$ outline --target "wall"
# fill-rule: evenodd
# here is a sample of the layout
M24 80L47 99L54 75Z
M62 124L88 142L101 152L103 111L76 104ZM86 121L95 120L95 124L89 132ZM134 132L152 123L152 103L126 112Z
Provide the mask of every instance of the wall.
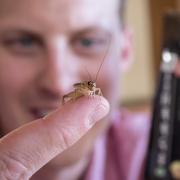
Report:
M148 100L152 98L154 87L154 79L153 62L152 58L153 58L152 52L151 31L150 23L149 8L148 0L129 0L128 5L128 9L126 15L127 23L130 28L132 30L134 38L133 42L134 54L134 63L128 73L124 74L124 76L122 82L123 83L122 88L122 98L123 103L134 102L132 103L144 100Z

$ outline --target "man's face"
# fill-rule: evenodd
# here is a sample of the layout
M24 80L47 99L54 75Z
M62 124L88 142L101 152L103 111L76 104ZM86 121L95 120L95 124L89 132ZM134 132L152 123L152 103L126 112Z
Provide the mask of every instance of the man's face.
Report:
M104 95L110 102L113 105L117 96L117 84L118 66L120 55L120 34L121 29L118 11L119 7L119 0L78 0L74 1L68 0L38 0L34 1L24 0L0 0L0 122L5 133L21 125L30 121L41 117L57 107L60 103L62 96L73 90L71 85L88 79L88 71L94 80L99 67L109 46L109 50L104 63L100 71L97 82L97 87L100 87Z

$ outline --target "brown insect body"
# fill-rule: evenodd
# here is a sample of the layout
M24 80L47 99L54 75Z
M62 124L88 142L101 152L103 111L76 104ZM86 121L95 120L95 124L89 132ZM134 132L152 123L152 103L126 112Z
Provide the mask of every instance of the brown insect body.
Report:
M62 102L63 104L69 101L78 99L79 98L83 96L87 96L96 95L102 96L102 94L101 89L96 87L96 83L93 81L83 81L85 82L77 83L73 85L75 89L71 92L63 96L63 102Z
M91 81L86 81L78 83L76 83L73 85L74 89L75 90L63 96L62 102L63 104L69 101L73 101L78 99L79 98L83 96L88 96L97 95L102 96L102 94L101 89L96 87L96 83L98 75L103 64L106 56L108 52L109 48L109 45L108 47L105 54L103 59L101 63L97 73L96 76L95 81L89 80ZM110 46L110 43L109 44Z

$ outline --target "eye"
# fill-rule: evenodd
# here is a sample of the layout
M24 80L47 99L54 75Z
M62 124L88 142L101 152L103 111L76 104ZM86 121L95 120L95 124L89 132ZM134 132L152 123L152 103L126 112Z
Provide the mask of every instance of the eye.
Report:
M34 44L34 39L30 38L32 37L25 37L27 36L23 37L17 40L17 43L19 43L19 45L26 47L32 47Z
M73 42L73 47L76 53L77 53L81 55L89 55L87 56L101 55L107 47L107 39L106 37L102 37L96 36L94 37L80 37L76 38Z
M84 39L86 38L80 40L80 44L85 47L89 47L94 45L98 42L92 39Z
M25 55L29 54L32 54L37 52L41 46L42 44L40 40L38 38L31 35L9 35L9 36L5 38L3 42L5 47L9 49L11 52L19 54L24 54L22 55L27 54Z

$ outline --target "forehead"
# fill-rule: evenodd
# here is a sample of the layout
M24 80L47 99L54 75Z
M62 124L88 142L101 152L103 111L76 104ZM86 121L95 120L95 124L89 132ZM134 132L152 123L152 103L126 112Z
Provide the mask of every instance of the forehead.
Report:
M115 23L115 24L119 23L119 0L0 0L0 20L6 19L17 20L26 23L30 23L30 22L39 24L47 24L47 22L60 25L62 29L62 23L65 29L68 24L68 27L74 28L78 28L82 26L99 25L107 27L112 24ZM28 22L27 21L28 18Z

